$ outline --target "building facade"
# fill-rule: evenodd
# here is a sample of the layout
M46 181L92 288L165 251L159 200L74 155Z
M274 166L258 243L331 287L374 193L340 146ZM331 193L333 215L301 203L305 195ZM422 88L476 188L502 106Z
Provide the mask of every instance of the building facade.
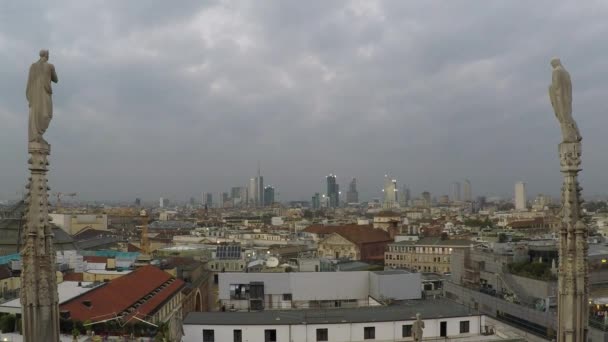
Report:
M526 194L525 183L523 182L517 182L515 185L515 209L518 210L526 210L527 207L526 202L527 199Z
M455 249L466 249L471 247L472 242L468 240L455 240L443 239L440 237L429 237L414 241L404 241L392 243L388 245L385 255L385 265L390 267L413 270L421 272L447 273L451 273L451 255Z
M424 332L425 339L446 339L458 338L458 342L479 341L481 330L485 323L484 317L474 313L464 306L445 300L427 300L405 306L380 307L348 309L336 309L329 312L325 310L313 310L250 312L191 313L184 321L184 342L248 341L253 342L276 342L281 341L304 342L330 341L334 342L377 341L412 341L412 327L417 313L421 313L425 325ZM496 336L488 336L484 341L501 340Z

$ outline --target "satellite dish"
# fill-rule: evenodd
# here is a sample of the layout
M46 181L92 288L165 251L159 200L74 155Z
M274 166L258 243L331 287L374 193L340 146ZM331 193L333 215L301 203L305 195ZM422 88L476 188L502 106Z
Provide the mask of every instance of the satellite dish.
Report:
M266 266L269 267L277 267L279 265L279 261L278 258L274 257L269 257L266 261Z

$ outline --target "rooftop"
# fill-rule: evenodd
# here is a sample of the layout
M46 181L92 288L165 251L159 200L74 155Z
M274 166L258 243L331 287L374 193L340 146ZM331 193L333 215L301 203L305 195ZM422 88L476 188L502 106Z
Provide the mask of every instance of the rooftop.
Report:
M184 320L184 325L278 325L301 324L325 324L348 323L379 322L414 319L416 318L416 313L420 313L423 318L444 318L478 315L465 306L446 299L428 299L426 300L411 300L395 306L370 307L346 309L314 310L298 310L276 311L272 310L256 312L191 312Z
M390 245L418 246L460 246L464 247L466 246L470 246L474 244L474 242L470 240L454 239L443 239L439 237L427 237L414 241L408 241L408 240L392 243Z
M68 281L64 281L60 283L59 282L58 287L59 303L61 304L72 299L90 291L104 284L102 283L96 284L89 282ZM0 312L21 313L21 306L20 299L18 298L0 305ZM16 308L19 311L15 311Z
M93 291L88 292L61 305L60 311L69 311L72 319L84 321L88 320L99 321L127 312L127 318L136 315L144 317L153 313L159 305L172 296L184 286L184 282L153 266L144 266L126 275L111 281ZM130 307L137 307L133 312L127 311Z

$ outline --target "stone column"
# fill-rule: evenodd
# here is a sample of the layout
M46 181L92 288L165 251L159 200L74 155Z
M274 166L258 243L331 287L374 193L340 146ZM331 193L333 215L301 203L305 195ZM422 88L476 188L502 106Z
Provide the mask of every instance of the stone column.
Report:
M587 342L588 312L588 268L587 259L588 247L587 240L588 230L581 218L581 207L582 201L580 195L582 189L579 185L577 177L580 170L582 150L581 142L564 142L559 145L560 164L564 179L562 190L562 220L559 233L559 266L558 297L558 342Z
M21 255L22 263L21 282L22 332L24 336L24 342L35 342L40 341L59 342L59 319L58 296L56 273L56 256L53 244L53 237L48 210L48 189L46 175L49 163L47 158L50 153L50 146L45 143L30 142L27 148L32 157L28 160L31 175L26 187L28 191L26 199L25 224L22 229L22 242Z

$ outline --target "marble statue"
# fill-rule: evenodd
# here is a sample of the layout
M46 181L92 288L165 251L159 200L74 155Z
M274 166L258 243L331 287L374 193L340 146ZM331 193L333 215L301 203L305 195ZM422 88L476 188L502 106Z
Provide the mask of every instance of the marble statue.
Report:
M40 58L37 62L33 63L30 68L26 90L26 95L29 105L29 131L28 138L30 143L34 142L48 145L42 137L48 127L53 115L52 94L51 82L58 83L58 78L53 64L48 63L49 55L49 50L41 50L39 54Z
M572 116L572 85L570 75L562 65L560 59L556 58L553 58L550 63L553 68L552 77L552 83L549 87L549 94L552 106L556 116L560 124L562 134L563 142L577 142L582 140L577 125Z
M413 323L412 328L412 332L414 341L422 341L423 334L423 330L425 327L424 321L421 320L421 316L419 312L416 315L416 321Z

